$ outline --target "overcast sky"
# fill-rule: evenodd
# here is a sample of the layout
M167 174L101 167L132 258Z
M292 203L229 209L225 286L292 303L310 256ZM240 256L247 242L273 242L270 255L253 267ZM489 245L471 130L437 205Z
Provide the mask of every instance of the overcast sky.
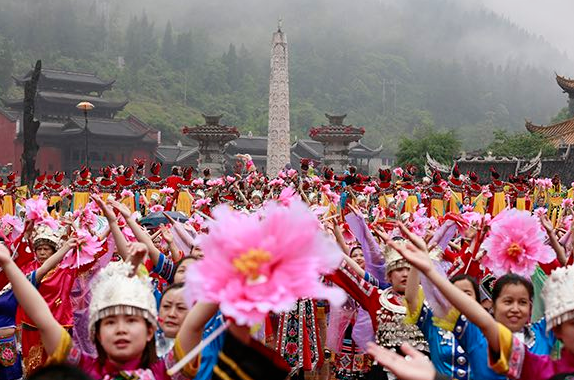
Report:
M574 13L574 0L464 0L474 2L481 2L487 7L504 16L514 23L518 24L534 34L541 35L561 51L565 51L570 58L574 58L574 28L571 20ZM574 73L569 74L574 76Z

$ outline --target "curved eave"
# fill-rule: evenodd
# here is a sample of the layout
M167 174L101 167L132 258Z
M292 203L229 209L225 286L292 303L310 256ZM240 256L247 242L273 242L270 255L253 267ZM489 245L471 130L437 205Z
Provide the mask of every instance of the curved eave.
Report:
M525 126L528 131L532 133L542 133L542 132L545 128L545 127L532 124L531 122L527 120L525 123Z
M8 99L0 98L0 102L6 107L11 108L23 108L23 99Z
M556 75L556 80L558 85L567 93L574 93L574 80L569 78L564 77L557 74Z
M337 134L336 134L316 134L318 135L310 136L312 140L322 142L340 142L349 143L357 141L361 139L362 135Z

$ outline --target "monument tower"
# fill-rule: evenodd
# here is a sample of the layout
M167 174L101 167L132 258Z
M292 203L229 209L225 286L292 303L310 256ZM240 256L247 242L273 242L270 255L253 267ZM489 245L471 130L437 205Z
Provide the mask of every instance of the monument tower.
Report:
M281 20L279 20L278 29L273 35L271 52L270 73L269 110L268 135L267 156L267 165L266 170L268 176L275 177L290 161L290 129L289 106L288 51L287 40L286 36L281 29Z

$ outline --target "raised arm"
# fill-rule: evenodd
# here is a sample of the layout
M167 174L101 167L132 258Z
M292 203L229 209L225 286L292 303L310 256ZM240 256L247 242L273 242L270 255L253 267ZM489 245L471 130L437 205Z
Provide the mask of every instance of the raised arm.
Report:
M417 307L418 301L418 295L420 283L420 276L418 271L416 268L412 268L409 272L405 293L405 298L407 302L409 310L413 310Z
M496 353L500 352L499 331L497 323L491 315L479 304L472 298L452 284L443 276L437 271L431 261L424 241L417 236L413 234L401 223L398 224L403 233L411 242L405 246L399 245L389 239L386 242L405 258L409 263L423 273L451 303L455 307L473 323L479 327L485 336L489 344L490 349Z
M337 243L340 247L345 255L347 256L350 254L350 250L347 244L346 243L339 226L337 220L334 220L332 224L333 224L333 232Z
M54 353L59 344L62 332L62 328L53 316L47 304L43 298L11 259L9 250L3 245L0 245L0 266L12 285L13 291L20 306L36 325L40 333L44 347L48 355Z
M191 309L184 320L177 335L177 339L180 341L181 347L185 353L190 351L201 342L202 336L205 324L214 316L218 309L218 305L216 304L197 302Z
M567 265L567 260L566 253L564 247L560 244L553 227L551 222L546 214L540 216L540 221L547 234L551 246L555 252L558 260L562 266Z
M117 250L117 252L122 258L125 262L128 258L128 250L127 241L120 229L117 220L117 218L112 209L97 195L92 195L92 198L100 208L104 214L108 222L108 225L114 239Z
M44 276L51 270L57 266L61 261L68 251L73 248L77 245L77 238L70 238L64 242L58 251L47 259L36 271L35 277L38 284Z
M149 251L149 256L153 264L156 265L158 264L160 252L154 244L152 239L148 233L132 218L131 219L132 214L127 206L118 202L114 200L110 200L110 205L120 212L126 221L127 225L131 228L135 236L139 242L144 243L147 247Z
M380 248L365 222L364 218L356 208L349 206L353 212L348 214L345 218L353 234L361 245L365 261L365 270L376 277L380 282L384 281L385 275L385 264L382 258L382 254Z
M170 229L168 229L163 223L160 227L160 231L163 238L168 244L169 249L171 253L171 257L174 262L178 262L180 261L182 257L182 253L177 246L174 241L174 237Z

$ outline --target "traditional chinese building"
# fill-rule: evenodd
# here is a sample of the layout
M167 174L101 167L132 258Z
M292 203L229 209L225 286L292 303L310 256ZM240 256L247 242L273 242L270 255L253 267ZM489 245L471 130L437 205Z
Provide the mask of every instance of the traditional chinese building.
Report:
M40 147L36 163L40 172L51 172L57 170L63 170L69 173L85 163L86 145L88 145L89 165L93 171L110 164L131 164L134 158L143 158L152 160L160 140L160 133L132 115L124 119L117 119L116 115L128 104L127 100L118 101L108 100L103 97L104 92L112 88L114 81L105 81L93 74L46 69L42 69L40 76L35 103L35 118L41 122L36 141ZM1 99L7 110L0 111L0 135L2 139L0 157L0 164L13 163L16 171L21 172L20 159L23 147L22 113L23 99ZM83 112L75 107L82 101L91 102L95 108L88 113L88 124L87 129ZM16 84L22 87L30 80L32 70L21 77L14 77Z
M551 142L557 149L556 157L542 158L540 154L531 160L518 157L500 157L489 154L485 155L474 155L464 154L455 159L462 173L473 172L478 174L482 182L486 183L490 181L490 168L495 167L505 181L509 175L518 175L548 178L559 175L563 183L569 184L574 181L574 152L572 148L574 144L574 80L556 74L557 85L569 96L568 101L570 119L550 125L536 125L527 120L525 126L528 131L537 134ZM439 163L427 154L427 163L425 169L428 176L435 169L446 175L450 174L451 167Z
M213 176L222 175L225 171L225 163L224 151L226 144L238 138L240 134L237 127L224 125L220 124L222 115L210 116L201 114L205 120L205 124L192 127L184 127L182 131L185 135L199 143L199 158L198 163L201 169L209 168Z
M574 144L574 80L558 75L556 75L557 84L562 88L563 92L568 94L569 119L561 122L546 126L542 125L537 125L527 120L525 126L529 132L538 134L547 139L557 148Z
M352 125L345 125L344 122L346 115L333 115L325 114L329 121L329 124L311 128L309 134L310 138L323 144L323 151L324 155L322 160L322 164L331 168L337 173L340 173L347 169L348 165L350 164L349 157L350 144L359 141L363 136L365 132L364 128L360 128Z

